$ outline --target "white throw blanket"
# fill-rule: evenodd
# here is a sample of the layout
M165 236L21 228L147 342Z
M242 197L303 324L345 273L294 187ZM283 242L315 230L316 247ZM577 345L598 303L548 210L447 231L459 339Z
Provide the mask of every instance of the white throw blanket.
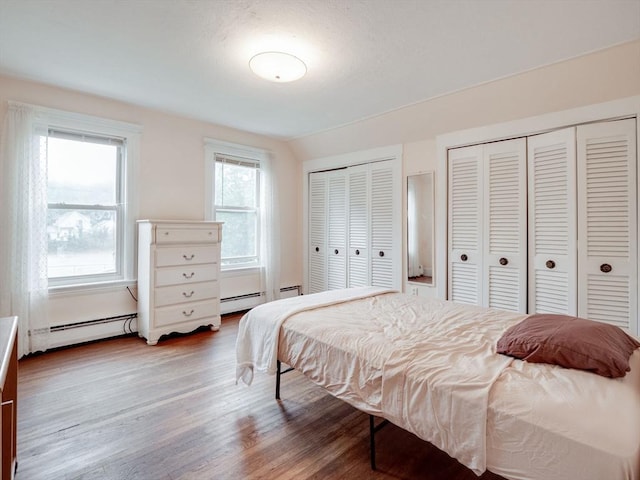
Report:
M265 371L270 374L275 374L277 369L277 353L280 327L285 320L292 315L303 311L381 294L394 291L378 287L356 287L347 289L326 291L314 294L279 300L260 305L249 311L240 321L236 346L236 383L240 378L247 385L251 385L254 370Z

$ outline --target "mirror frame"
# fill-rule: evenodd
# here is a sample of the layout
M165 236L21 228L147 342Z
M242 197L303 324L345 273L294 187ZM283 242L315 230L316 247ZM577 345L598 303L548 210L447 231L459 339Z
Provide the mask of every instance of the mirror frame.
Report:
M435 287L435 195L435 171L425 171L407 175L406 192L407 209L406 218L407 223L406 232L407 237L406 244L406 256L407 266L405 278L408 284ZM430 281L426 281L429 276L421 274L426 280L415 280L419 275L409 276L411 270L410 265L412 264L409 246L413 236L412 231L412 224L417 223L417 219L412 222L410 218L410 189L411 179L420 176L430 177L431 191L424 193L424 200L427 204L425 208L431 210L430 223L419 229L424 230L425 228L431 232L428 239L430 247L430 253L426 253L429 257L431 273ZM417 231L415 235L420 235Z

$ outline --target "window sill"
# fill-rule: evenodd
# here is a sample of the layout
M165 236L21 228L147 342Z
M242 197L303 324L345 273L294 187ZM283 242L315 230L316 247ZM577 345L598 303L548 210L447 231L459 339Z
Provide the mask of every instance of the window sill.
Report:
M109 281L89 283L55 286L49 287L48 291L50 296L98 293L103 293L111 291L119 291L127 287L137 287L137 280L118 280L116 281Z
M253 276L259 274L261 270L261 266L252 266L250 267L245 267L227 268L221 270L221 278L229 278L245 276Z

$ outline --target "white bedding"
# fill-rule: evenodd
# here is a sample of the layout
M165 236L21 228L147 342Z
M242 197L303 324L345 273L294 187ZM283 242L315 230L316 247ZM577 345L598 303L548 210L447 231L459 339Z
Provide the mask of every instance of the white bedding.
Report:
M300 312L299 299L290 316L278 322L279 337L278 356L339 398L368 413L383 416L441 448L478 473L486 468L507 478L535 480L594 480L611 479L638 480L640 475L640 349L632 356L632 370L622 379L612 380L592 374L545 365L530 364L495 354L495 342L505 329L523 319L523 315L397 294L382 294ZM253 330L252 324L263 322L259 315L254 315L241 327L244 332ZM289 310L280 304L277 311ZM238 345L245 343L239 334Z

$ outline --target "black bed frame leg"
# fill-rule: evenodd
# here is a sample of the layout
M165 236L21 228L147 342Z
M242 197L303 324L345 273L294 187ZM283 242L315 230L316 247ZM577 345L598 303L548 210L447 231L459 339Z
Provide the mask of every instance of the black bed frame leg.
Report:
M376 471L376 459L375 436L376 432L383 428L390 423L388 419L384 419L377 425L375 425L375 416L370 414L369 415L369 420L370 442L370 455L371 469Z
M278 359L277 361L276 382L275 398L276 400L280 400L280 387L281 367L281 363Z
M374 416L369 414L370 446L370 462L372 470L376 470L376 459L375 440L375 436L376 428L375 430Z

